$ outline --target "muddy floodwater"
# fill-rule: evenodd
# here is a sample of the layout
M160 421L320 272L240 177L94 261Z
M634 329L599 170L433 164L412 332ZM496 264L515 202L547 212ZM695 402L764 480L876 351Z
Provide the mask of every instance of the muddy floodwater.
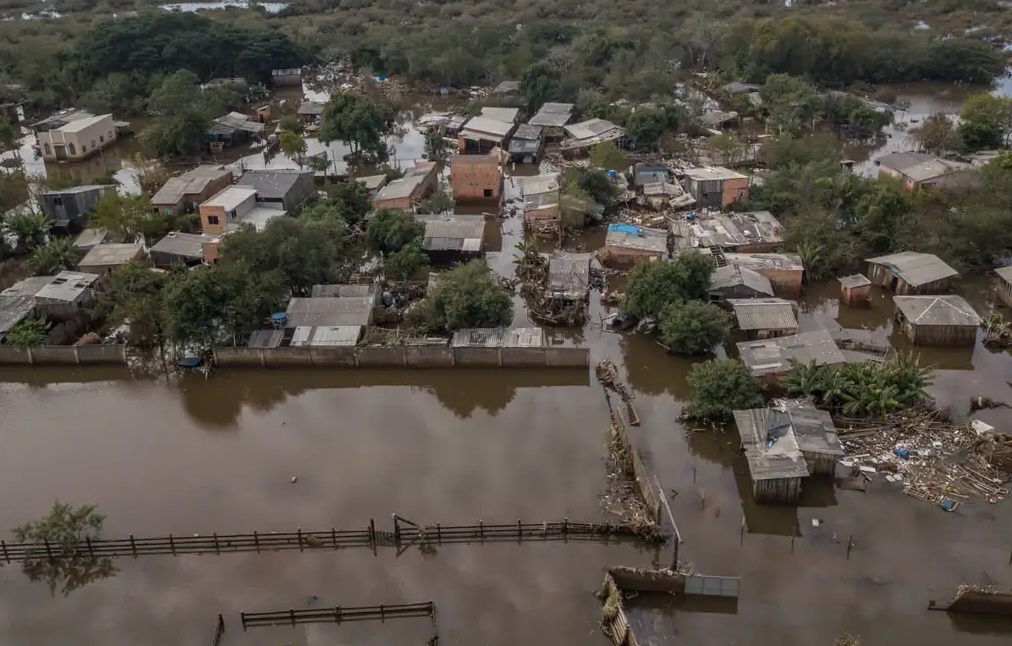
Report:
M604 434L607 406L589 371L224 371L174 382L133 378L124 370L0 370L0 497L0 529L39 516L55 500L97 504L108 517L104 534L115 536L366 527L370 518L385 526L393 512L422 524L603 519L598 497L606 488ZM692 362L667 356L648 337L615 335L597 324L597 307L584 331L555 333L556 341L590 345L594 361L609 356L623 367L643 423L633 436L668 493L685 541L681 554L700 572L743 577L737 606L684 607L664 598L632 599L629 612L645 643L827 645L844 630L861 634L866 644L1008 644L1012 626L996 622L954 623L944 614L925 611L929 599L945 600L960 583L1012 583L1012 515L1007 504L971 503L949 514L882 484L862 493L812 485L798 507L758 507L749 502L747 476L733 436L700 432L687 437L676 419L686 395L685 373ZM607 564L668 565L671 553L624 543L445 545L434 550L350 550L117 559L115 572L69 593L29 581L16 565L0 568L0 629L13 646L130 643L172 646L205 641L218 612L233 620L228 644L423 643L431 631L427 618L338 626L236 630L238 612L321 606L435 602L441 644L607 644L596 626L601 604L592 596ZM932 396L964 416L972 394L1012 400L1012 360L979 347L923 354L940 368ZM813 285L806 294L802 328L843 327L854 338L891 339L890 310L883 296L867 311L839 307L834 285ZM991 306L987 282L970 279L960 291L982 312ZM515 225L508 219L496 268L505 268ZM1007 429L1010 415L988 410L983 419Z

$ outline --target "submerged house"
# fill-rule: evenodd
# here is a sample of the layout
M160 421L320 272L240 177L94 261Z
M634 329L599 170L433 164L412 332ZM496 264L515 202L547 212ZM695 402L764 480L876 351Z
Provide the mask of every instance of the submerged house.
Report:
M235 111L221 117L214 119L207 131L208 141L212 147L226 147L244 144L252 140L261 140L266 124L252 119L243 114Z
M218 165L205 164L170 179L152 197L151 204L157 212L164 214L179 213L185 211L196 211L200 203L208 199L231 184L232 174L230 170Z
M708 248L717 255L716 251L736 253L765 253L778 251L784 245L784 230L779 221L768 211L751 212L727 214L690 213L684 217L673 220L671 226L675 247L698 248Z
M654 229L628 224L613 223L609 225L606 236L605 245L598 253L602 263L607 265L622 266L631 265L640 260L661 260L669 257L668 246L668 232L661 229Z
M593 254L589 253L574 253L558 250L549 255L548 282L548 290L550 298L559 301L584 301L589 297L590 283L590 271Z
M435 263L444 263L468 260L482 256L486 224L484 216L478 215L434 215L417 217L425 226L421 248Z
M433 162L424 162L416 161L413 167L409 168L404 177L389 182L378 191L372 202L375 209L384 208L412 212L414 207L434 191L437 183L437 164Z
M87 185L64 189L47 191L39 195L39 203L43 213L52 227L59 229L77 231L83 230L87 225L88 217L106 191L115 191L115 185Z
M973 186L979 180L979 170L971 164L941 159L924 153L914 152L898 152L885 155L877 159L876 163L879 167L879 176L899 179L907 191L927 187L963 188Z
M540 126L533 126L526 123L518 126L509 144L508 150L511 162L530 163L537 163L541 156L544 144L544 128Z
M39 315L56 320L65 320L72 319L94 303L96 291L100 284L101 276L97 274L68 271L63 271L51 278L49 283L37 291L35 295L36 310Z
M792 359L807 364L814 361L817 365L840 366L848 361L846 356L826 329L809 332L762 340L739 342L737 348L740 358L752 375L771 385L776 383L791 372L790 363Z
M727 303L731 306L735 316L737 328L742 331L748 340L767 339L795 334L798 328L798 323L795 315L793 302L777 298L756 298L754 299L728 299Z
M956 270L934 255L909 251L906 251L868 259L868 277L872 283L886 288L898 295L913 294L938 294L950 291L958 274Z
M815 408L811 403L803 400L775 400L773 407L733 411L734 417L748 465L754 500L759 503L796 503L800 497L803 479L811 475L828 475L834 472L837 461L845 454L829 413Z
M537 113L527 122L531 126L544 128L547 139L556 141L566 135L564 128L572 120L575 109L575 104L550 102L542 104Z
M97 115L82 110L70 109L58 113L48 118L31 125L42 157L47 161L79 161L98 153L103 149L114 144L118 137L117 125L111 114Z
M966 300L956 294L943 296L897 296L893 298L896 308L895 318L903 334L915 345L946 346L970 346L974 345L981 318Z
M749 196L749 177L727 168L721 167L703 167L684 170L686 189L696 201L697 206L720 209L725 208L738 201L747 201Z
M316 196L313 172L288 169L270 170L248 170L237 180L237 185L251 187L255 189L257 193L256 200L259 206L283 211L292 212Z
M788 253L727 253L722 255L728 265L749 269L767 278L773 286L774 295L784 298L796 298L800 296L803 290L804 266L799 255Z
M1000 300L1008 307L1012 307L1012 265L995 269L996 277L996 293Z
M713 271L707 293L709 302L721 303L731 299L743 299L773 297L774 293L773 287L769 279L755 271L735 265L727 265L717 268Z

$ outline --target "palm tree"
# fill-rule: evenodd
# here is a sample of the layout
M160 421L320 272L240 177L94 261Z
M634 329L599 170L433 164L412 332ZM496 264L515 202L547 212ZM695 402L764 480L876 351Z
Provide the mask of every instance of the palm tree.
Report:
M38 275L52 275L75 266L80 259L83 251L74 245L74 241L70 238L57 238L42 246L36 248L32 255L31 264Z
M15 253L22 253L29 251L44 243L49 229L49 224L44 214L27 211L16 211L6 214L0 224L0 231L5 235L10 235L16 237Z

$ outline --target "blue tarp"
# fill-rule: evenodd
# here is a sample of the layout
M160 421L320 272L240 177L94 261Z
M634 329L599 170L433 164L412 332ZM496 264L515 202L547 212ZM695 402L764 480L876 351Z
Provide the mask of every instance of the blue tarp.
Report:
M609 231L617 231L633 235L640 235L640 230L638 227L627 224L615 223L609 225Z

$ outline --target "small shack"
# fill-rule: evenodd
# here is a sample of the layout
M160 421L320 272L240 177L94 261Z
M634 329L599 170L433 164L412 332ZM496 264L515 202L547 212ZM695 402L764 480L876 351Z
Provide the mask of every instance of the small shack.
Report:
M722 255L728 265L749 269L764 276L771 282L775 295L784 298L798 298L803 290L804 266L799 255L784 253L727 253Z
M214 119L207 131L208 141L212 147L226 147L244 144L252 140L260 140L266 124L250 119L247 115L237 112L230 112L224 116Z
M872 283L868 278L861 274L855 274L838 278L841 285L841 302L846 305L851 306L867 306L870 302L871 289Z
M145 258L145 248L143 243L112 244L105 243L94 246L79 263L78 268L82 273L97 274L104 274L109 273L119 267Z
M356 181L364 185L368 191L371 199L374 199L377 194L388 182L388 178L386 174L379 174L377 175L373 175L355 178L351 181Z
M748 340L767 339L795 334L798 327L793 302L778 298L758 298L754 299L731 299L727 300L734 313L738 329L742 331Z
M729 299L745 299L769 297L774 297L773 287L769 279L755 271L735 265L726 265L715 269L711 275L711 281L707 291L709 301L715 303L721 303Z
M171 232L150 248L150 256L155 267L167 269L177 265L193 266L201 264L204 258L203 243L211 241L212 236L177 232Z
M528 121L529 125L545 128L546 140L557 141L566 135L564 128L572 119L575 105L570 103L558 103L550 102L542 105L534 116Z
M996 277L996 292L999 299L1008 307L1012 307L1012 265L995 269Z
M606 236L605 245L598 253L602 263L607 265L622 266L632 265L639 260L656 260L668 258L668 232L661 229L654 229L628 224L614 223L609 225Z
M422 242L422 249L434 263L441 264L467 260L480 257L483 251L486 223L484 216L476 215L453 215L418 216L418 219L426 226Z
M507 107L485 106L481 108L480 116L484 117L505 123L511 123L515 124L518 120L520 109L515 107Z
M35 294L36 309L39 315L58 320L67 320L73 318L94 303L96 290L102 277L96 274L68 271L63 271L58 274Z
M77 232L85 228L90 214L106 191L115 191L115 185L85 185L69 188L43 192L39 197L39 203L43 213L53 228Z
M413 167L408 169L404 177L391 181L378 191L373 200L373 207L378 208L386 208L411 212L414 206L423 200L434 191L437 183L437 164L433 162L424 162L416 161Z
M841 351L828 331L824 330L815 331L762 340L739 342L737 346L739 356L752 375L772 386L791 372L791 359L807 364L814 361L818 365L841 365L847 362L846 355Z
M598 144L611 141L622 143L626 136L625 129L607 120L595 118L574 124L565 126L565 130L570 138L563 141L561 147L563 153L579 151L585 151L591 147Z
M760 503L794 503L800 498L802 479L812 475L833 475L837 461L845 454L829 412L818 409L806 400L775 400L770 408L737 410L733 413L749 468L754 500Z
M525 227L537 230L558 222L560 218L560 192L557 174L546 174L529 177L519 177L514 180L518 186L523 202Z
M544 143L544 128L540 126L533 126L526 123L518 126L510 142L508 150L511 162L518 163L537 163L540 159Z
M886 288L898 295L915 294L940 294L950 291L958 274L956 270L934 255L909 251L906 251L868 259L868 276L872 283Z
M487 154L497 147L503 148L516 127L512 121L507 122L483 116L477 116L468 120L458 135L458 154Z
M567 302L576 301L585 301L589 297L590 281L590 271L593 254L589 253L574 253L558 250L549 255L548 281L550 299Z
M301 326L294 328L288 347L353 347L357 345L364 332L364 327L356 325L322 325L318 326Z
M974 345L981 318L965 299L956 295L934 296L919 296L897 296L893 298L896 308L895 319L901 330L914 345L949 346L970 346Z
M372 324L375 314L374 309L379 302L379 292L373 289L372 293L355 296L331 296L290 299L286 312L285 327L290 328L324 326L355 326L360 327Z
M15 295L10 295L6 296L0 295L0 341L1 343L11 329L26 319L32 316L35 310L35 304L33 296Z

